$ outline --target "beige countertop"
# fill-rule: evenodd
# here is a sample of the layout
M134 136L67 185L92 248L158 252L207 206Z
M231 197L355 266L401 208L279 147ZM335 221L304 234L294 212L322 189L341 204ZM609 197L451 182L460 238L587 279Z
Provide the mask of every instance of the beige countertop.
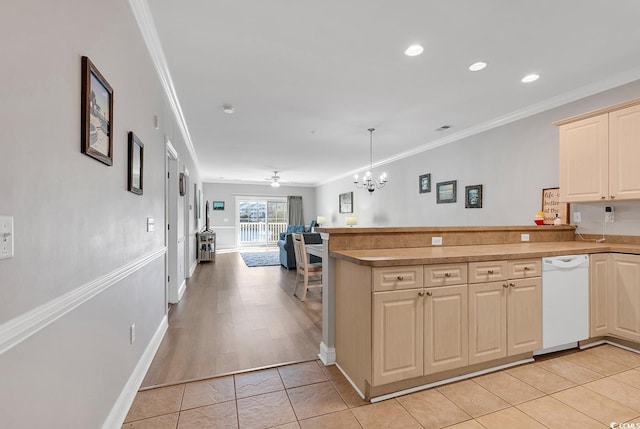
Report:
M536 258L574 254L606 253L610 252L621 253L640 254L640 245L605 243L596 243L592 241L563 241L561 242L548 242L478 245L453 246L381 249L349 250L331 251L329 256L349 261L356 264L377 267L409 265L416 265L498 260Z

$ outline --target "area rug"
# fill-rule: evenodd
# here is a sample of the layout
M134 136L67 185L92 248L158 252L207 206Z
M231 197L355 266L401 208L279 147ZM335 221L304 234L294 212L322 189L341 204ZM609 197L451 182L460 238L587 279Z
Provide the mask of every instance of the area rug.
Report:
M240 254L244 261L248 268L249 267L274 266L280 265L279 258L279 251L274 251L272 252L245 252Z

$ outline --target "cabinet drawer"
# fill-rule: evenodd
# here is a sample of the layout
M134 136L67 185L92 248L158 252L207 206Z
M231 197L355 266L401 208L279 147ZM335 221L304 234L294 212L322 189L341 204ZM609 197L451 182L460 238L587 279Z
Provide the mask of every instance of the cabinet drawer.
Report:
M478 283L498 281L507 279L508 267L507 261L488 261L486 262L475 262L469 263L469 283Z
M404 289L421 288L423 287L423 270L422 266L403 266L399 267L377 268L373 268L373 291L387 291Z
M464 284L467 283L467 263L459 263L457 264L435 265L428 265L424 267L425 279L424 283L426 287Z
M528 259L526 260L516 260L508 262L508 277L511 279L525 278L541 276L541 259Z

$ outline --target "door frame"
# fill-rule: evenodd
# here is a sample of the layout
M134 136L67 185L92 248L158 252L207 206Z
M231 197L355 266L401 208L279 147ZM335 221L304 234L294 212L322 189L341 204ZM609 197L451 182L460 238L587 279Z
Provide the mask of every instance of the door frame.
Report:
M167 250L165 258L165 303L178 303L180 298L178 294L177 263L178 250L177 235L177 216L178 194L178 164L179 158L178 153L173 146L166 135L165 140L166 147L165 168L165 243Z

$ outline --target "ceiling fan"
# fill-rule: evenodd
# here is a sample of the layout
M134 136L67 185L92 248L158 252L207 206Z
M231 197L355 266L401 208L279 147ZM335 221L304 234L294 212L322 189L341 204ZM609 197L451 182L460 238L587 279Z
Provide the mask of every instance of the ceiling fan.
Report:
M275 188L279 187L280 185L280 181L279 183L280 177L277 173L279 172L275 171L274 172L273 177L272 175L270 179L265 179L267 180L271 180L271 186Z

